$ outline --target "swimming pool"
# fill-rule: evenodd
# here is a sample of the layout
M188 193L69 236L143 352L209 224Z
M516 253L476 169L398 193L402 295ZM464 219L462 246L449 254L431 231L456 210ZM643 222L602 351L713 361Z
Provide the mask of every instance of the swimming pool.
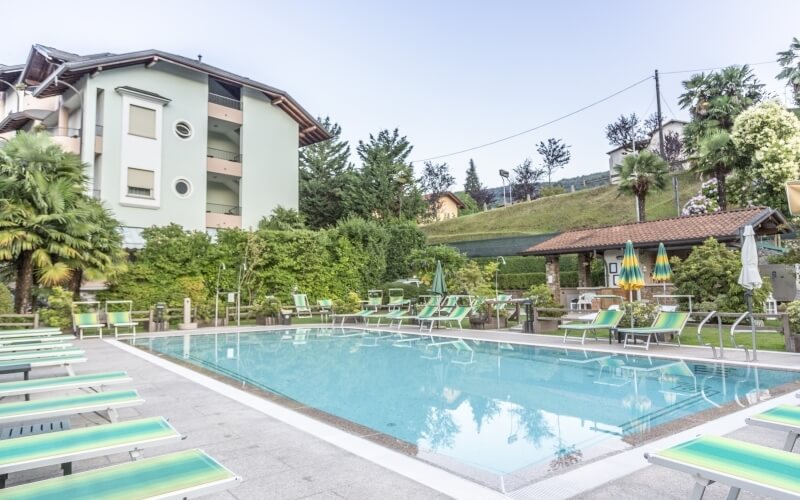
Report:
M755 402L773 387L800 380L800 372L606 353L341 328L297 328L270 332L202 334L136 339L136 345L210 369L248 385L264 389L411 444L418 457L461 472L476 470L489 475L528 477L552 473L612 451L629 447L625 438L693 414L733 402L745 407Z

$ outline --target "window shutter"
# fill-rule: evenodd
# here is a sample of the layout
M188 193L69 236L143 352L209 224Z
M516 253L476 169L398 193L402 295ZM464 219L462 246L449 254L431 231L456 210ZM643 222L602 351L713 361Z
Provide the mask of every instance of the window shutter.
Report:
M128 168L128 187L152 190L154 189L154 172L152 171L134 168Z
M156 123L156 110L133 105L130 105L129 116L129 133L135 135L155 139Z

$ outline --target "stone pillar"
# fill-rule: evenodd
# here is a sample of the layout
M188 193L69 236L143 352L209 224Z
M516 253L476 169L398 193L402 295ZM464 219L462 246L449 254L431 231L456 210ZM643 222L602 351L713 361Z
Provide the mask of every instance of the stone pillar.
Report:
M556 301L561 303L560 282L560 264L558 255L548 255L546 258L546 281L548 286Z
M592 255L587 253L579 253L577 260L577 265L578 287L591 287L591 265Z
M177 326L181 330L197 329L198 325L196 322L191 322L191 299L187 297L184 298L183 311L183 322Z

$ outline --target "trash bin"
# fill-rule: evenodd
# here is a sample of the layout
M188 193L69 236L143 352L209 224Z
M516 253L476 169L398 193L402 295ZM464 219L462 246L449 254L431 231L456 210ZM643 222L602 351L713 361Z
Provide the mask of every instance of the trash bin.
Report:
M534 329L533 327L534 323L533 312L533 301L529 299L524 302L524 306L525 310L526 318L523 325L523 333L534 333Z

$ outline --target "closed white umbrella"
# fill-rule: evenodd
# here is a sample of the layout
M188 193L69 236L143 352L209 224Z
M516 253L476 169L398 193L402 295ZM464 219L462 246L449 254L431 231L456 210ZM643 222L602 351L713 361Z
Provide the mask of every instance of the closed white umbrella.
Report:
M738 282L745 290L745 301L750 315L752 335L753 355L753 361L757 361L755 323L752 316L753 308L752 300L753 298L753 290L761 287L763 283L758 268L758 257L755 239L755 234L751 224L744 227L744 238L741 251L742 267Z

